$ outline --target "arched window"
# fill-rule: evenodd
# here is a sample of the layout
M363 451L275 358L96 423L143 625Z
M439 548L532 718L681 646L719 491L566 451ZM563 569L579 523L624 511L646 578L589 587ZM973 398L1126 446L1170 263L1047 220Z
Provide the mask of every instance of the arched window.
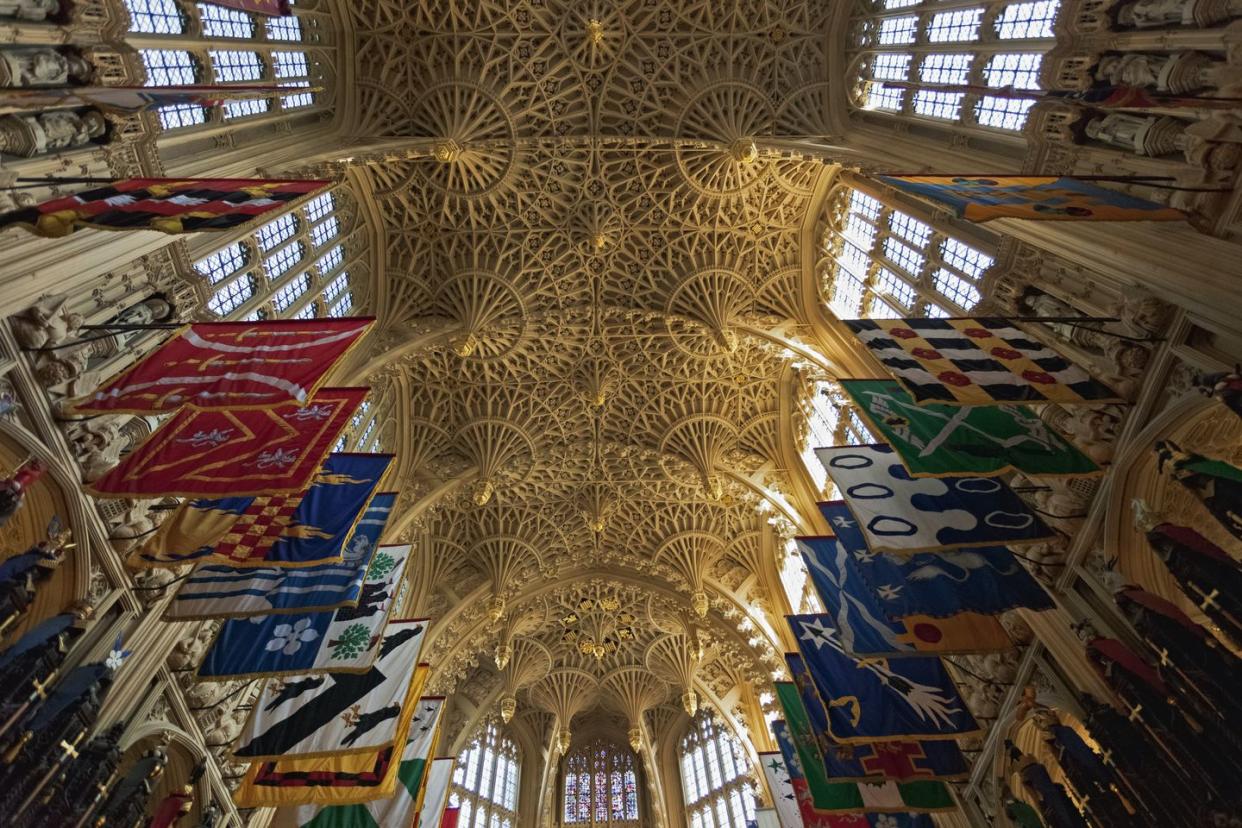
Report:
M929 217L915 215L905 208L899 209L869 193L843 185L830 195L828 208L831 219L825 237L824 295L830 309L838 318L946 317L962 315L979 303L981 279L994 262L990 247L976 240L959 237L958 232L946 226L934 226Z
M736 740L716 723L707 711L700 711L680 745L680 763L686 810L691 828L732 828L744 825L755 818L755 808L748 763Z
M342 239L342 222L336 214L338 193L328 191L301 207L269 221L244 239L232 243L196 261L193 269L215 289L206 304L218 317L246 319L340 317L349 315L353 309L353 296L347 264L347 251Z
M518 792L520 769L517 746L512 740L505 736L494 722L487 722L475 739L459 756L454 773L450 807L459 807L458 828L514 828L517 818Z
M568 825L620 827L618 826L637 826L639 818L637 776L633 751L604 740L596 740L577 748L566 757L563 796L563 824Z
M236 120L279 110L285 111L314 106L317 94L309 90L315 77L315 61L304 51L289 48L303 41L307 23L299 16L263 17L207 2L187 0L123 0L130 19L129 33L146 71L148 87L203 83L232 84L270 83L306 91L222 101L217 114L205 107L192 104L174 104L160 107L155 111L164 130L173 130L212 122ZM184 48L169 50L167 39L171 35L184 40ZM322 44L324 33L317 32L311 40Z
M868 11L854 19L854 104L860 108L1005 131L1021 130L1033 100L986 94L986 89L1039 90L1039 74L1043 53L1054 44L1053 26L1060 0L1007 0L943 9L940 4L905 0L871 0ZM977 87L978 91L960 87Z

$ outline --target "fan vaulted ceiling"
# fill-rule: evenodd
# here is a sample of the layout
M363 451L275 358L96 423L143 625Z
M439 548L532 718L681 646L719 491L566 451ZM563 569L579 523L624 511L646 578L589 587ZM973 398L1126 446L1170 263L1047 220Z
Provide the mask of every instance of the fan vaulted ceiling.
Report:
M736 618L770 600L764 566L763 486L781 489L791 448L780 414L791 354L786 346L804 320L804 227L827 182L824 164L779 153L780 141L830 134L828 4L817 2L534 0L488 3L363 1L351 4L357 36L354 174L374 192L384 227L384 275L377 298L382 330L372 338L371 379L399 395L405 516L400 527L428 550L411 577L416 604L441 619L432 658L443 659L442 691L459 684L475 696L527 687L531 704L556 713L557 680L588 699L627 712L615 684L657 678L644 703L649 707L686 690L685 657L692 655L698 681L725 685L770 674L776 653L746 644ZM503 671L478 653L512 647Z

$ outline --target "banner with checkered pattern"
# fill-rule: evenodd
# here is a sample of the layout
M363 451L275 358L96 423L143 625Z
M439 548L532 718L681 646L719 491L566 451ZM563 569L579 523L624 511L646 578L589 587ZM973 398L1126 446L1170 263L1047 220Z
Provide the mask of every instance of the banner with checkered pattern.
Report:
M897 378L918 404L941 403L952 405L995 405L1018 402L1071 404L1119 402L1121 397L1058 353L1001 318L971 318L949 319L920 318L916 319L864 319L844 321L853 333Z

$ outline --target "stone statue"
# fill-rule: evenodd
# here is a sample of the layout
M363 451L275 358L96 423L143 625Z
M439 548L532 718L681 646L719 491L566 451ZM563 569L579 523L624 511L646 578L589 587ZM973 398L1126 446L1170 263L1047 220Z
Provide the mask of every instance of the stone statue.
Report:
M0 19L5 19L35 22L45 21L58 15L61 10L60 0L0 0Z
M1148 157L1158 157L1182 151L1186 147L1185 124L1178 119L1164 116L1144 116L1112 112L1092 117L1085 126L1085 134L1093 140Z
M30 350L51 347L65 343L77 337L79 329L85 320L82 314L70 312L68 298L65 294L54 294L43 297L33 305L9 318L11 329L21 348Z
M1220 90L1232 87L1235 82L1231 76L1236 73L1227 63L1214 60L1206 53L1194 51L1180 51L1166 55L1131 52L1102 55L1094 73L1095 80L1115 86L1134 86L1172 95L1186 95L1203 90Z
M1234 0L1138 0L1113 8L1117 23L1126 28L1149 29L1184 27L1194 27L1203 28L1217 25L1242 15L1242 4Z
M96 480L116 465L122 452L127 448L127 441L122 432L125 416L102 416L68 423L65 428L66 437L82 470L83 479L88 482Z
M94 73L93 66L71 47L13 47L0 49L0 87L30 87L83 85L90 81Z
M0 118L0 153L22 157L32 157L82 147L93 142L102 143L108 132L108 123L103 113L96 109L88 108L79 110L55 110L37 114L7 115Z

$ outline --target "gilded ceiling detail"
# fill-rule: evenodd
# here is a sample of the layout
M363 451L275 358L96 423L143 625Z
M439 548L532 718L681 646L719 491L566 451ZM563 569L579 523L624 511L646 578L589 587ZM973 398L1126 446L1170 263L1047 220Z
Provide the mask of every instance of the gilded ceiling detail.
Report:
M410 581L419 610L442 618L433 649L448 660L442 690L466 682L570 718L592 697L633 719L692 688L771 679L771 648L750 646L736 630L737 605L764 603L761 486L784 487L779 391L804 315L801 231L826 172L823 164L780 155L773 138L829 135L827 4L815 2L532 0L518 3L364 2L351 4L359 38L354 162L378 197L386 244L373 381L401 389L405 479L420 496L436 492L436 505L403 528L427 550ZM656 677L638 711L617 683L639 674ZM557 583L555 592L530 591L535 581Z

